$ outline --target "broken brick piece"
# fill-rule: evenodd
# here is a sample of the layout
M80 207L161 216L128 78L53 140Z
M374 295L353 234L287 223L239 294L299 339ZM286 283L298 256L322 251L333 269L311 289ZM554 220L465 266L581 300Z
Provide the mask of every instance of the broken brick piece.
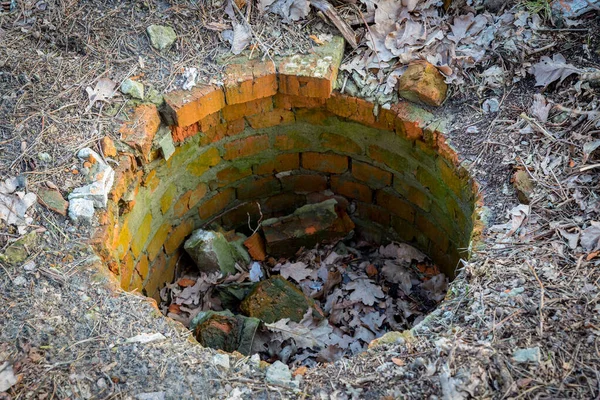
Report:
M146 161L151 161L151 156L152 144L155 136L159 128L161 120L157 109L155 105L141 105L135 109L133 117L122 126L120 130L122 140L130 146L139 151Z
M399 80L399 86L398 90L400 96L408 100L418 103L433 106L440 106L446 97L447 91L447 85L443 76L435 66L425 61L420 61L409 65L407 69L402 75Z
M345 211L341 209L335 199L331 199L315 204L309 204L299 208L292 214L279 218L274 218L263 221L262 225L268 254L275 257L289 257L293 255L302 247L311 248L320 243L332 243L343 238L354 229L354 224Z

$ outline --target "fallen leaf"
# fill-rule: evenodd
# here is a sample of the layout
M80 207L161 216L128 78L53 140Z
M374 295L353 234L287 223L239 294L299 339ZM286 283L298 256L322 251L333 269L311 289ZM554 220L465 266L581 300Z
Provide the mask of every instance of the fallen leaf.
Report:
M160 340L165 340L166 338L165 336L160 333L153 333L151 334L147 333L144 333L137 335L127 339L125 343L142 343L142 344Z
M409 295L412 289L411 274L407 269L389 260L386 260L382 269L382 274L388 282L393 283L399 284L400 287L405 294Z
M182 278L177 281L177 284L182 287L187 287L192 286L196 284L196 280L188 278Z
M403 360L399 358L392 357L391 361L396 365L399 366L404 366L405 364L404 360Z
M299 282L307 278L312 272L312 270L308 269L306 264L302 262L292 263L289 262L280 267L279 271L282 277L286 279L291 278L298 282Z
M95 88L87 87L86 90L89 99L89 103L85 110L87 112L92 108L97 101L107 102L114 96L115 92L116 82L115 82L108 78L100 78L96 84Z
M581 235L580 242L583 248L586 252L590 252L595 251L600 249L600 222L595 221L591 221L590 226L582 231Z
M558 53L553 55L552 59L547 56L542 56L539 62L533 65L530 70L530 73L534 75L536 79L536 86L547 86L557 80L561 82L566 78L572 74L581 73L581 70L580 70L571 64L567 64L566 60L562 54Z
M240 54L250 43L252 36L250 28L244 24L233 22L233 32L231 52L236 55Z
M0 392L5 392L18 382L18 380L14 373L12 366L8 362L4 362L0 367Z
M383 298L384 294L380 287L374 284L371 280L365 279L358 279L351 282L346 285L346 289L352 291L349 297L349 300L354 301L359 301L366 305L371 306L377 301L377 298Z

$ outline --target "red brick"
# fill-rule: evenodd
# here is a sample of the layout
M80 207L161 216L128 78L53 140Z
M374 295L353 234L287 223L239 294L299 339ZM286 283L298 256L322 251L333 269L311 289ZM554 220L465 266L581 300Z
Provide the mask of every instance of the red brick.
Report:
M305 197L301 195L297 194L289 193L283 193L271 197L262 202L262 209L263 213L276 213L287 214L293 211L299 207L305 204Z
M226 67L225 72L226 76L224 82L226 100L228 105L243 103L275 95L278 87L275 66L271 61L262 62L257 60L249 61L245 60L239 64L230 64Z
M175 125L170 127L172 133L172 137L175 142L183 142L186 138L194 136L201 131L198 123L195 123L184 127L180 127Z
M319 192L327 189L327 178L323 176L319 175L311 175L303 174L301 175L292 175L286 176L281 178L282 185L284 191L293 191L298 193L302 193Z
M362 99L334 92L331 97L327 101L327 110L338 116L356 121L366 125L372 126L376 125L376 121L374 113L374 104Z
M275 158L263 164L253 166L253 172L257 175L261 175L277 173L285 171L294 170L299 168L299 153L293 153L291 154L284 154L276 156Z
M248 157L259 153L269 148L269 138L265 135L260 136L252 136L242 139L235 140L224 145L225 151L223 158L226 160L231 160L239 158Z
M222 109L223 118L227 121L231 121L239 119L256 114L266 113L273 109L273 102L271 97L267 97L265 98L259 99L244 103L235 104L231 105L227 105Z
M373 166L369 164L352 160L352 174L355 178L368 184L372 188L376 189L390 185L392 181L392 174L379 168Z
M280 181L274 177L267 177L259 179L245 182L237 187L237 198L240 200L247 200L268 197L278 193L281 189Z
M136 108L131 119L125 123L120 129L121 139L126 143L140 152L142 156L146 161L150 161L153 140L160 126L160 117L156 106L152 105L141 105Z
M224 92L220 87L213 85L202 85L202 84L189 90L178 90L170 92L164 95L165 102L167 107L167 112L176 125L181 126L188 126L222 109L225 104Z
M325 125L325 121L334 115L323 109L295 109L296 122L305 122L314 125Z
M386 227L389 226L390 220L390 215L389 211L381 207L368 203L358 202L357 206L357 210L359 217L367 221L371 221L377 223Z
M116 202L121 199L126 192L129 186L133 182L134 176L134 170L132 156L124 155L119 158L119 165L115 169L115 174L113 186L109 194L110 199Z
M199 206L198 209L199 215L202 220L206 220L216 216L222 211L230 205L235 199L235 191L233 188L229 188L222 191L211 198Z
M208 190L208 186L207 185L203 183L199 183L195 189L191 190L188 207L188 209L192 209L193 208L203 199L206 194Z
M280 93L277 93L274 98L275 107L289 110L297 108L314 108L323 107L326 103L326 99L318 97L311 97L288 95Z
M186 220L175 226L168 238L165 242L164 245L166 253L169 255L173 254L181 245L186 237L193 231L193 226L192 221Z
M320 136L321 143L325 148L344 153L358 154L362 154L362 150L360 146L354 141L346 136L330 133L324 132Z
M310 97L317 97L326 98L330 96L337 77L338 68L334 61L329 65L324 68L322 64L325 62L322 55L313 54L315 55L297 55L285 58L281 61L278 67L279 75L279 92L288 95ZM318 75L315 71L319 71Z
M368 186L355 182L344 177L336 176L331 176L331 189L334 193L338 194L365 202L369 203L372 202L372 190Z
M329 153L321 153L307 152L302 154L302 166L306 169L329 173L342 173L348 170L348 157Z
M376 204L390 211L393 214L400 217L405 220L409 222L414 223L415 211L411 204L392 193L388 191L382 190L376 190Z
M257 129L266 128L276 126L282 124L286 124L294 122L294 113L290 111L282 109L273 109L275 110L264 112L265 113L256 114L246 117L246 119L252 128Z
M216 174L217 181L213 184L212 182L210 187L223 187L240 180L253 174L251 169L241 170L235 167L231 166L223 169Z

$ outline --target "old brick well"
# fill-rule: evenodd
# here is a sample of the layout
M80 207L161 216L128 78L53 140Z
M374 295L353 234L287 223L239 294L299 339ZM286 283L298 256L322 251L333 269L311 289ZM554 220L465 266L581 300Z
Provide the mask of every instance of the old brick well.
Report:
M422 108L405 101L387 108L335 91L335 84L342 51L341 41L311 55L283 58L276 62L239 60L226 66L223 85L199 85L188 91L173 91L164 95L165 103L159 107L152 104L139 105L122 128L115 179L107 209L102 212L92 243L124 290L137 291L158 301L160 288L173 279L176 264L183 251L183 243L193 230L215 221L226 229L238 229L248 226L248 213L255 223L259 219L258 201L265 218L289 214L302 205L319 202L334 195L349 211L357 234L381 243L392 240L409 242L430 256L446 275L453 277L460 258L466 258L481 224L478 220L479 199L477 186L459 162L458 156L445 137L444 124Z

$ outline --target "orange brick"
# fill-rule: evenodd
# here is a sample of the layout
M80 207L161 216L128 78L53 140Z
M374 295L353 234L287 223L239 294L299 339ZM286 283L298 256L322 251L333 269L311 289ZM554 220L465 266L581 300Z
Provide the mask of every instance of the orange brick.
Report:
M273 109L273 102L271 97L267 97L265 98L259 99L251 101L244 103L240 103L231 105L227 105L222 109L223 118L227 121L231 121L241 119L248 116L269 112Z
M102 151L102 154L106 157L116 157L117 155L117 150L115 146L114 142L109 136L105 136L100 140L99 144Z
M177 191L177 186L173 183L171 183L163 194L160 200L160 204L162 213L166 214L171 207L175 198Z
M358 154L362 154L362 150L360 146L355 142L351 139L346 136L330 133L325 132L320 135L321 144L326 148L336 151L344 153Z
M205 133L221 124L221 113L219 112L215 112L215 113L208 115L202 119L198 122L200 129L201 133Z
M324 67L324 60L322 55L313 54L315 55L297 55L285 58L280 63L278 67L279 76L279 92L287 95L309 97L315 97L326 98L330 96L337 76L338 70L337 66L332 63Z
M325 125L325 121L334 115L323 109L295 109L295 118L296 122L306 122L313 125Z
M299 193L319 192L328 189L327 180L326 176L302 174L300 175L290 175L281 178L282 185L284 191L293 191Z
M311 147L311 143L307 138L303 137L296 133L290 133L286 134L282 134L275 137L275 142L274 147L279 150L294 150L299 151L308 149Z
M276 126L282 124L286 124L294 122L294 113L288 110L280 109L273 109L275 110L264 112L265 113L256 114L246 117L246 119L252 128L257 129L266 128Z
M165 250L168 255L173 254L181 245L184 241L187 236L190 235L194 228L192 223L190 220L186 220L175 226L168 238L164 243Z
M235 191L232 187L217 194L208 200L198 207L199 216L202 220L206 220L217 215L222 211L229 206L229 204L235 200Z
M200 132L200 128L198 123L196 123L183 127L177 126L175 125L170 127L172 135L173 140L176 142L183 142L186 138L191 137L195 135Z
M359 217L367 221L372 221L386 227L389 226L390 220L390 215L389 211L381 207L368 203L358 202L357 206L357 210Z
M160 301L160 297L159 290L162 285L166 282L171 282L173 278L172 276L165 276L164 273L167 268L167 264L166 257L164 252L160 252L155 260L152 264L152 270L149 278L145 285L144 284L145 295L149 297L154 298L154 300Z
M327 101L327 110L338 116L349 119L371 126L377 125L376 123L374 112L374 104L362 99L334 92L331 97Z
M376 203L380 206L391 212L393 214L407 221L413 223L415 215L415 211L411 204L405 201L404 200L388 191L382 190L376 190Z
M211 188L214 187L223 187L228 185L239 180L252 175L251 169L241 170L235 167L231 166L220 170L216 175L217 181L211 184Z
M265 135L260 136L253 136L242 139L235 140L224 145L225 151L223 158L226 160L230 160L255 155L269 148L269 138Z
M164 95L164 99L167 107L168 114L175 124L182 127L190 125L222 109L225 104L225 99L223 90L219 87L214 85L202 85L202 84L189 90L175 90Z
M123 260L120 265L120 282L122 290L129 290L131 280L134 270L134 257L129 251L125 256Z
M225 72L226 76L224 82L226 100L229 105L249 102L254 100L272 96L277 93L277 79L275 66L271 61L263 62L256 60L249 61L245 60L239 64L230 64L226 67Z
M147 256L143 255L137 263L135 268L135 272L140 276L142 281L143 281L148 278L149 266L149 261Z
M146 251L148 255L149 261L151 262L155 259L158 254L162 249L164 243L171 229L171 224L168 222L164 222L159 228L146 248Z
M342 173L348 170L348 157L329 153L321 153L307 152L302 154L302 167L311 170L329 173Z
M115 173L113 186L109 194L109 198L117 203L122 198L130 184L133 180L134 176L132 158L126 155L119 157L119 165L115 169Z
M142 156L146 161L150 161L153 140L157 132L160 125L160 117L157 109L155 105L146 105L137 106L131 119L122 125L120 129L121 139L126 143L140 152Z
M376 189L390 185L392 181L392 174L379 168L373 166L369 164L352 160L352 175L357 179L368 184L372 188Z
M191 189L185 193L178 199L173 208L174 208L174 217L179 218L186 214L189 210L189 200L192 193Z
M111 247L115 250L115 254L121 261L129 249L133 237L126 221L119 228L119 224L115 224L113 236L113 244Z
M336 176L331 176L331 189L334 193L358 200L368 203L372 203L372 190L368 186L355 182L344 177Z
M247 200L268 197L280 192L281 188L280 181L274 177L263 178L246 182L238 186L237 191L237 198L240 200Z
M203 183L199 183L196 188L192 190L190 196L189 201L188 208L191 209L196 206L199 202L199 201L203 199L206 194L208 190L208 186L207 185Z
M277 93L274 98L275 107L289 110L297 108L314 108L321 107L325 106L326 102L326 98L316 97L311 97L288 95L280 93Z
M293 153L291 154L284 154L276 156L275 158L263 164L253 166L253 172L257 175L261 175L277 173L285 171L294 170L299 168L299 153Z

